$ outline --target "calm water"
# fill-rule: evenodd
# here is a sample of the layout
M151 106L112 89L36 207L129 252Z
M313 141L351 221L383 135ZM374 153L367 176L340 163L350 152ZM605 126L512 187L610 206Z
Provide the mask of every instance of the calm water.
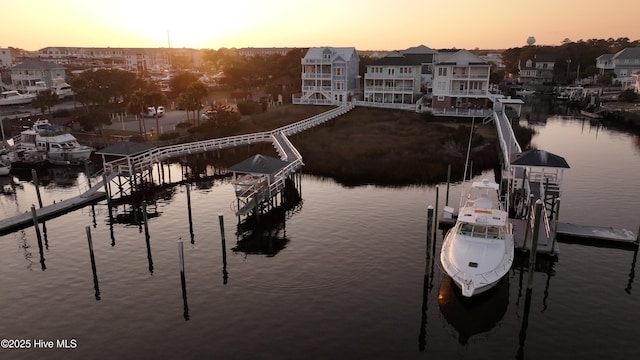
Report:
M298 211L288 216L284 227L262 251L237 251L236 220L229 205L235 200L230 184L220 181L192 188L193 243L189 231L186 187L178 185L171 196L157 203L155 216L149 219L149 241L142 227L121 222L110 226L106 203L87 207L46 222L42 265L34 227L0 237L0 337L10 339L49 340L75 340L76 349L0 349L0 359L93 358L358 359L385 359L640 358L640 295L635 273L635 252L561 243L557 263L541 261L529 304L525 296L527 269L518 264L496 290L475 301L461 302L437 264L425 279L425 252L426 208L437 200L435 187L381 188L371 186L347 188L328 180L303 175L301 189L303 201ZM559 221L617 227L637 231L640 220L640 148L637 137L588 125L573 118L550 118L534 139L535 146L566 158L572 169L566 175ZM84 175L58 171L41 190L44 204L77 195L87 185ZM0 195L0 217L26 212L38 199L28 178L17 181L16 195ZM184 239L186 306L182 292L177 239ZM90 225L97 273L94 280L84 225ZM226 268L223 259L218 214L223 214L226 238ZM451 188L450 203L457 205L461 187ZM445 184L440 186L439 207L444 206ZM172 176L179 174L179 167L172 168ZM438 233L437 252L443 236ZM122 205L114 216L124 214Z

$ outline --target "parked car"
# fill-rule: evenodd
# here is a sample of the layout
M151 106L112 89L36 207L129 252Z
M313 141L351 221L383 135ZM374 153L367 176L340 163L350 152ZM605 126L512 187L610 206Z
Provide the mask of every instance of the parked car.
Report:
M155 117L157 113L157 117L162 117L165 113L165 108L162 106L152 107L154 106L148 106L146 112L141 114L144 117Z

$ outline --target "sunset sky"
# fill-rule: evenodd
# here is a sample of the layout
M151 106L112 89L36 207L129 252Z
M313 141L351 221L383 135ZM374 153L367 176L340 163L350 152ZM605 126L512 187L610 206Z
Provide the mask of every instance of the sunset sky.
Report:
M451 0L441 1L419 0L326 0L319 1L291 0L214 0L57 0L2 0L2 30L0 34L0 47L13 47L34 50L49 46L95 47L179 47L217 49L221 47L282 47L353 46L360 50L396 50L422 44L432 48L501 49L525 46L528 36L535 36L537 45L559 45L566 37L572 41L626 37L633 41L640 39L640 18L637 0L610 0L601 4L574 0L540 0L533 2L498 0Z

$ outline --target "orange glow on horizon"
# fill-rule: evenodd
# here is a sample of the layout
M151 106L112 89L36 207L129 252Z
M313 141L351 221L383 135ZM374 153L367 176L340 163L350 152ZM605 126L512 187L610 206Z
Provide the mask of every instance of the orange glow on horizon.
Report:
M480 2L473 0L456 0L438 3L410 0L390 2L380 0L358 1L326 0L317 4L284 0L254 0L218 2L204 2L193 0L170 1L166 0L147 1L115 0L104 2L69 0L54 2L47 0L25 0L4 4L3 13L16 15L3 17L3 29L14 29L3 33L1 47L13 47L34 50L49 46L107 47L179 47L217 49L221 47L282 47L353 46L361 50L387 50L402 49L422 44L432 48L500 49L525 46L528 36L535 36L537 45L560 45L566 37L572 41L626 37L632 41L640 39L640 27L628 26L637 22L633 11L622 11L614 17L606 16L596 7L577 7L573 1L562 2L541 0L532 6L495 0ZM610 0L607 8L628 8L628 0Z

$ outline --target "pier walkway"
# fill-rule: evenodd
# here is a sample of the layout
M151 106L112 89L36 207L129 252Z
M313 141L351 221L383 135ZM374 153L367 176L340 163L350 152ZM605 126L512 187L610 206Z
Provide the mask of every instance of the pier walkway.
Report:
M494 108L493 119L496 127L501 153L503 182L507 188L504 206L517 215L509 221L513 222L515 247L527 251L531 251L533 230L535 226L535 220L528 222L524 219L531 219L536 201L541 199L543 206L539 221L539 234L536 251L540 253L553 255L557 253L557 240L559 236L565 240L571 238L573 242L587 244L599 243L613 247L638 247L638 235L628 230L594 226L563 223L558 223L563 173L569 167L568 163L560 156L541 150L523 151L515 136L509 119L505 111L507 105L501 106L498 101L498 106Z
M106 192L100 190L105 187L102 180L83 193L83 194L35 209L36 215L39 222L47 220L64 214L68 212L82 207L88 204L96 203L106 197ZM0 220L0 235L2 235L21 229L34 225L33 220L33 216L31 212L26 212L22 214ZM112 180L117 174L112 174L106 178L107 182Z

